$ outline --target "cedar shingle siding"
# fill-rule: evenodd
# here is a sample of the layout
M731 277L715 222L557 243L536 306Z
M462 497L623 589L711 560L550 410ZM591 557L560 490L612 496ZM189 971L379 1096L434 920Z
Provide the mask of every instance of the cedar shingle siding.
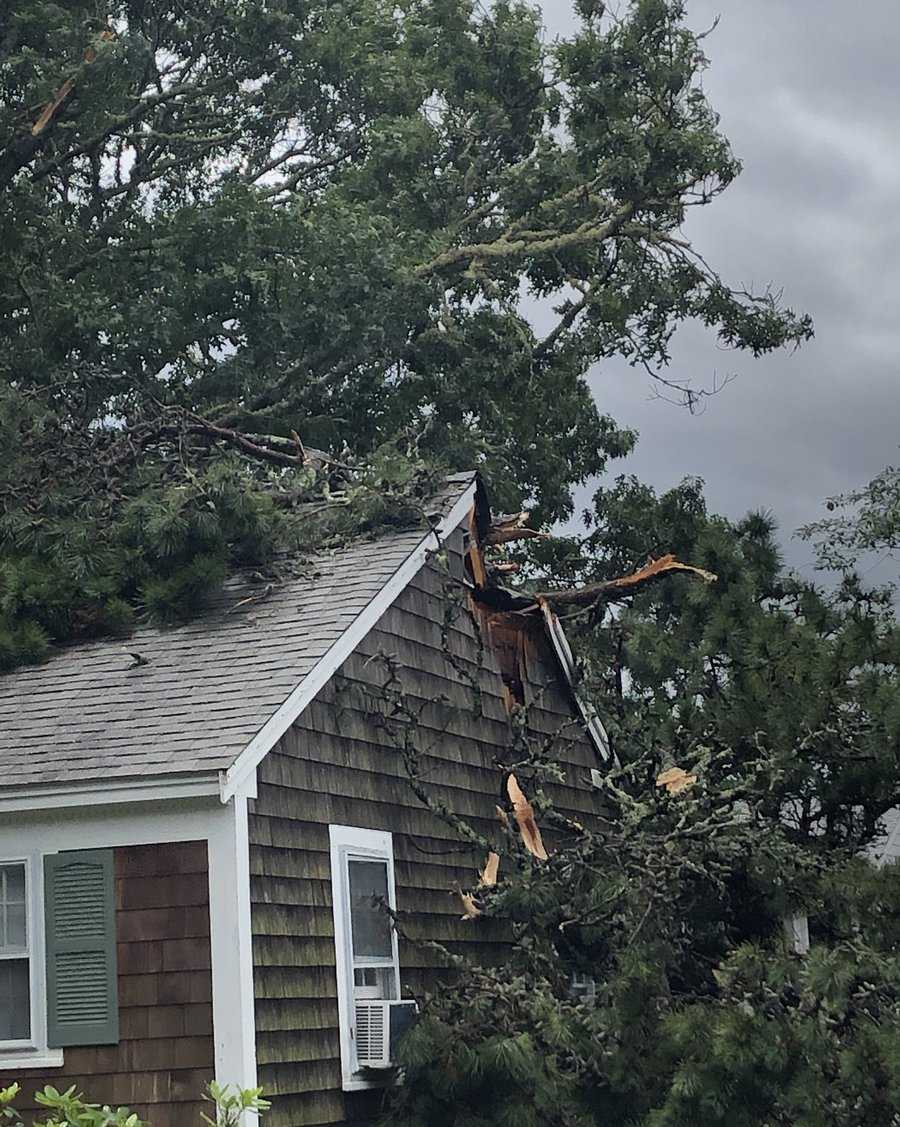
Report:
M494 805L500 799L511 734L500 669L489 644L481 647L466 608L467 595L460 584L462 533L451 539L454 582L437 566L427 565L259 767L259 797L251 807L251 881L259 1081L274 1102L265 1122L271 1127L290 1127L366 1120L379 1110L379 1092L342 1093L328 827L331 823L393 832L398 907L412 936L442 939L451 947L464 943L475 956L492 960L502 951L503 933L496 922L463 923L454 885L471 886L476 865L485 859L471 855L448 826L425 809L409 787L400 750L379 725L387 670L377 654L388 653L399 668L406 702L419 717L417 737L424 777L436 796L490 835L496 828ZM567 764L565 784L555 789L559 807L581 817L593 810L588 771L597 764L596 751L572 719L576 714L557 662L540 641L529 644L526 665L530 723L538 738L566 729L556 754ZM401 943L400 975L403 994L420 996L442 973L437 954ZM481 689L481 715L476 711L472 681ZM441 635L446 635L454 661L445 654Z
M15 1074L0 1074L0 1087L18 1079L28 1100L19 1100L20 1111L33 1110L31 1095L49 1083L61 1090L74 1083L90 1102L130 1107L155 1127L199 1127L202 1091L213 1076L213 1055L207 859L206 842L124 847L115 850L120 1040L117 1046L66 1048L64 1068L48 1070L21 1070Z

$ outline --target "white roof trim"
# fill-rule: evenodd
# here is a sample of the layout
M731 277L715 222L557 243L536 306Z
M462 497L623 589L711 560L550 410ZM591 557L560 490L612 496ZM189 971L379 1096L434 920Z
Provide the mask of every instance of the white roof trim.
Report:
M157 776L145 779L95 780L79 784L32 786L6 793L0 792L0 813L69 808L73 806L93 806L161 800L202 798L219 795L219 785L216 773L206 775L174 776Z
M583 699L578 692L575 683L575 659L559 619L547 603L542 600L541 608L547 630L561 665L572 690L575 701L584 721L587 731L604 762L616 761L611 749L608 735L593 705Z
M327 683L408 585L424 564L430 552L440 548L446 535L456 529L467 516L473 505L477 486L475 478L437 528L428 532L394 574L269 719L239 755L230 768L221 774L221 801L226 803L240 788L244 781Z

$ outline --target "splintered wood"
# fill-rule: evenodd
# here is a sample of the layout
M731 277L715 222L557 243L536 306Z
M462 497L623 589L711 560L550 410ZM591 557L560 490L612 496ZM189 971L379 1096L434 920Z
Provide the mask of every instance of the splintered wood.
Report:
M529 511L522 511L514 515L501 517L494 520L485 538L485 544L496 545L524 539L551 539L551 534L529 528L528 523L531 515Z
M484 887L494 887L497 883L500 858L496 852L490 852L486 861L485 866L480 875L479 884Z
M33 136L39 136L52 121L62 106L72 93L75 86L74 78L69 78L61 86L52 100L46 105L38 118L34 123L31 130ZM90 44L84 51L84 62L89 65L98 58L98 50ZM101 43L113 41L116 37L115 32L110 29L106 29L98 36Z
M548 855L541 838L540 830L535 820L533 807L523 792L514 774L510 774L507 783L507 791L513 806L514 815L518 824L523 843L528 851L539 860L548 860Z
M671 553L650 562L632 574L579 588L541 592L537 600L545 600L555 606L566 605L587 606L604 599L611 601L618 595L628 595L670 574L679 572L692 575L709 584L716 582L718 577L713 573L701 568L681 562Z
M660 774L656 780L656 786L665 788L672 795L683 793L697 782L697 776L689 773L678 767L672 767Z

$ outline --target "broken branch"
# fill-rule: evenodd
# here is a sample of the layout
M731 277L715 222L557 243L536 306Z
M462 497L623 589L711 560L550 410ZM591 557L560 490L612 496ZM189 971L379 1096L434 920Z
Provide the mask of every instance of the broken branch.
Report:
M535 858L545 861L549 859L546 849L542 841L540 830L535 820L533 807L523 792L514 774L510 774L507 783L507 792L513 805L514 815L518 824L524 846Z
M670 553L656 560L652 560L644 567L629 575L578 588L541 592L536 596L539 602L544 601L556 606L589 606L602 599L611 600L618 595L629 595L674 572L681 572L693 575L709 584L717 581L717 575L701 568L683 563Z
M39 136L52 121L62 106L70 96L75 86L75 79L70 77L61 86L52 100L46 105L38 118L34 123L31 130L33 136ZM84 63L89 65L95 61L98 55L98 49L90 45L84 50ZM100 43L112 41L116 36L114 31L108 28L99 34Z
M517 540L534 538L551 539L551 534L526 527L531 515L529 511L522 511L516 514L499 518L493 521L485 537L484 544L495 545Z
M487 887L494 887L497 883L500 858L498 854L494 852L489 852L484 868L480 874L479 881L480 886Z

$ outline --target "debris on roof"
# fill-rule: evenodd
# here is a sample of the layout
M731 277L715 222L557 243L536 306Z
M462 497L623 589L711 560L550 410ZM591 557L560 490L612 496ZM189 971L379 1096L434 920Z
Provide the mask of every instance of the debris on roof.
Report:
M358 541L313 557L299 572L269 585L263 576L237 576L228 581L203 616L173 629L139 628L126 642L112 637L63 647L44 665L21 667L0 677L0 788L165 775L212 773L227 769L254 736L430 533L420 526ZM435 503L434 511L445 516L473 485L475 474L454 474Z

